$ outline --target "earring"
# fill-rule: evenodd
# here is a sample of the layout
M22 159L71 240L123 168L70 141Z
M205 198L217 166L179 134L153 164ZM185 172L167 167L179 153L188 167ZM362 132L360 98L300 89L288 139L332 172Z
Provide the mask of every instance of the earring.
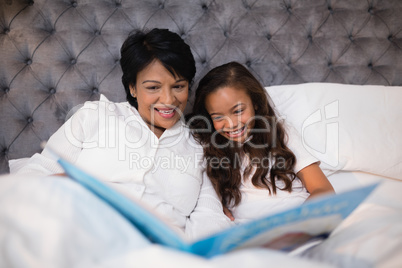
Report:
M131 93L131 95L133 98L137 98L136 97L134 93Z

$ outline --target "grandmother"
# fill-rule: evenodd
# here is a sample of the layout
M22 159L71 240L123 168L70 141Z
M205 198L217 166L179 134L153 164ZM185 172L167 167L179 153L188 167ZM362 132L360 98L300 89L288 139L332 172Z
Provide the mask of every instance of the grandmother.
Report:
M118 103L112 102L101 96L100 101L86 103L52 136L41 154L36 154L29 159L28 164L19 170L18 174L30 174L51 175L64 173L49 148L55 150L67 160L73 163L131 197L141 200L169 221L178 229L193 238L205 235L227 227L231 224L229 220L222 212L222 207L209 180L202 176L202 169L203 150L193 139L182 119L183 112L186 106L190 87L196 71L194 58L188 45L176 34L164 29L154 29L148 32L137 31L126 39L121 49L121 66L123 73L122 80L127 96L127 102Z

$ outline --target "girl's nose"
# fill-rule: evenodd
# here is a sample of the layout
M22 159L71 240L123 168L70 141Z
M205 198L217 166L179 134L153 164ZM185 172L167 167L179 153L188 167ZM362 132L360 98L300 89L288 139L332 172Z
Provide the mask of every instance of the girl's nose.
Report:
M238 122L237 118L232 116L233 117L226 117L225 121L224 126L226 129L232 129L236 127L237 126L237 122Z

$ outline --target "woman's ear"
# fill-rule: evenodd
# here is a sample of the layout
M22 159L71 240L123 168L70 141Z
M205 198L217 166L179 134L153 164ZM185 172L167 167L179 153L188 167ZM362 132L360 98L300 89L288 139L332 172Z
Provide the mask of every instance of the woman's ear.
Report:
M129 86L131 95L133 98L136 98L136 91L135 86L131 85Z

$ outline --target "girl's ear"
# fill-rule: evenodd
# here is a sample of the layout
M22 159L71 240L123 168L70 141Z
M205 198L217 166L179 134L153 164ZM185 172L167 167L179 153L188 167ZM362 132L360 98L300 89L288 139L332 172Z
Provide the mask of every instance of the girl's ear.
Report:
M135 86L131 85L128 87L130 88L130 92L133 98L136 98L136 91Z

